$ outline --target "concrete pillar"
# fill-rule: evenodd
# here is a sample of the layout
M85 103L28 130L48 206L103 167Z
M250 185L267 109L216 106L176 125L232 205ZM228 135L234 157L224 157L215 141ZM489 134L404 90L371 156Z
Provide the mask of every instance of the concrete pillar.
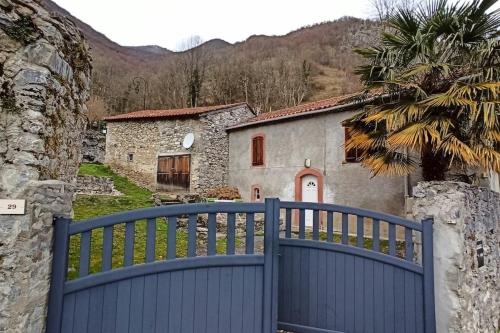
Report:
M44 330L51 264L52 214L71 214L73 182L77 172L81 154L80 150L86 121L86 109L84 104L88 97L91 68L87 47L80 33L73 24L62 17L52 16L34 0L0 0L0 199L26 199L25 215L0 215L0 332L40 332Z
M456 182L421 182L414 189L413 218L420 221L426 215L434 215L434 255L437 332L444 333L474 332L479 333L495 333L499 331L500 304L500 194L487 189Z

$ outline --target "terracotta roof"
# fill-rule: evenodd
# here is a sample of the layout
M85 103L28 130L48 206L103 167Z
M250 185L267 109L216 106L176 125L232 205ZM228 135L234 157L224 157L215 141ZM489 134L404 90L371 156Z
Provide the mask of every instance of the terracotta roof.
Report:
M337 107L348 106L354 103L362 103L382 95L382 91L377 89L369 92L361 92L340 96L314 102L307 103L295 106L274 111L266 112L229 128L229 130L251 126L257 123L263 123L288 118L296 117L306 115L310 113L315 113L318 111Z
M105 121L120 121L127 120L150 119L165 118L185 116L197 115L213 111L216 111L231 108L242 105L246 105L246 103L235 103L233 104L221 105L213 106L190 108L177 109L163 110L145 110L122 114L117 115L104 118Z

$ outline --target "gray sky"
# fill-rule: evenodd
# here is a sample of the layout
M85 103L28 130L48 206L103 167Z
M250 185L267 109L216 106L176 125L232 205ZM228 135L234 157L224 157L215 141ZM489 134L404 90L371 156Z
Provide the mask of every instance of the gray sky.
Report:
M281 35L306 25L337 19L343 16L367 17L371 15L369 0L219 0L60 0L54 1L80 19L119 44L133 46L155 44L174 50L179 48L181 41L193 35L199 35L204 40L220 38L232 43L244 40L253 34Z
M117 43L128 46L149 45L159 45L172 50L178 50L182 41L192 36L199 35L204 41L216 38L220 38L232 43L244 40L253 34L282 35L306 25L332 20L345 16L364 18L373 17L374 12L370 5L370 0L203 0L55 0L55 2ZM495 4L494 8L500 8L500 1Z

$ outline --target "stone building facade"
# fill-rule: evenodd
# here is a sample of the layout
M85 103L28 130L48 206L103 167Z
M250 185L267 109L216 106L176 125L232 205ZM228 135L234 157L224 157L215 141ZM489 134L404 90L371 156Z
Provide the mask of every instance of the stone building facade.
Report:
M74 188L71 184L76 176L81 157L81 144L86 123L86 102L90 85L91 65L87 47L79 30L67 19L49 13L39 5L39 1L27 0L20 1L0 0L0 199L26 199L25 215L0 215L0 333L44 332L46 308L52 257L53 214L70 215Z
M227 185L228 177L229 149L229 140L225 128L254 116L253 112L246 103L238 103L229 105L172 110L141 111L107 118L106 149L105 163L118 171L129 175L151 188L168 191L183 191L203 194L208 190L221 186ZM186 157L188 167L184 166L183 173L189 172L187 187L169 187L158 175L170 170L161 170L161 161L170 158L175 159L174 163L184 163L175 157ZM189 148L183 148L183 141L188 133L194 133L194 144Z

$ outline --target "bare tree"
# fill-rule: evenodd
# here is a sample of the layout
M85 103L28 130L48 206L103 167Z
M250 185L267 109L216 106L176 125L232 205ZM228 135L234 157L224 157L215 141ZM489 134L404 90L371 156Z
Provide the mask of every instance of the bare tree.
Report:
M202 45L203 41L200 36L193 36L182 42L181 46L182 54L180 60L181 65L183 69L188 90L188 102L191 107L196 107L198 106L205 77L205 73L209 58L209 50Z
M370 0L370 3L374 11L377 18L381 21L385 21L389 16L393 14L396 9L401 8L413 9L416 5L416 0Z

